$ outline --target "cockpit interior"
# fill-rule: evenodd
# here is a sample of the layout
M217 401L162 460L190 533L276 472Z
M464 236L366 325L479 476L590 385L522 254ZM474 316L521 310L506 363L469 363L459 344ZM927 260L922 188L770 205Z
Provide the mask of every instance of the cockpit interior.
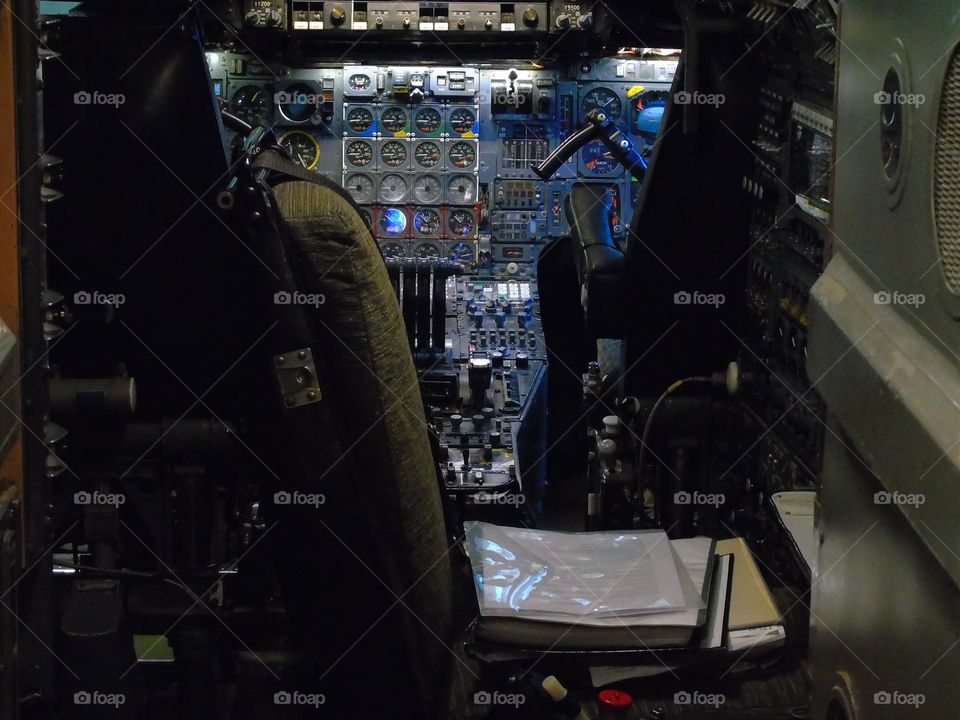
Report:
M0 719L260 720L327 717L331 720L945 720L960 704L960 19L949 3L882 0L636 0L493 2L481 0L7 0L0 4L1 211L0 238Z

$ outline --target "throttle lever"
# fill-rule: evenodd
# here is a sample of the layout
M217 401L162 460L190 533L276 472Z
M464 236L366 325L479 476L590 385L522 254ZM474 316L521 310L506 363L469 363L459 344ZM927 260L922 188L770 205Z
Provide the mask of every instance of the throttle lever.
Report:
M614 122L611 118L597 108L588 112L586 116L587 125L568 137L541 163L533 168L533 172L543 180L548 180L571 158L583 147L596 140L600 140L620 164L632 175L641 180L649 165L635 148L626 135Z

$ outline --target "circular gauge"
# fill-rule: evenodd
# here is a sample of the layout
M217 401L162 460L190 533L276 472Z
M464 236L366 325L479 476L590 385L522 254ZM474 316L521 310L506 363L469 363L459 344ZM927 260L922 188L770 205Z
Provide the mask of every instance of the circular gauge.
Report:
M610 174L616 170L618 164L613 156L601 141L594 141L584 147L581 151L581 159L584 166L589 172L598 175L606 175Z
M382 178L380 186L380 197L383 202L392 203L399 203L405 198L408 191L408 183L404 176L395 173L386 175Z
M592 110L596 109L602 111L605 115L613 120L617 120L620 116L622 111L622 104L620 98L612 89L605 87L595 87L584 96L582 102L582 114L585 115Z
M466 168L472 166L475 162L477 157L475 148L471 143L460 141L453 144L450 148L448 154L449 159L452 165L458 168Z
M440 202L442 196L443 188L442 183L439 176L431 174L425 174L417 177L413 186L413 197L416 202L422 204L434 204Z
M428 141L422 141L417 144L415 148L414 158L418 165L425 168L429 168L433 167L439 163L441 159L441 151L440 147L436 142Z
M358 140L350 142L346 147L345 156L349 164L358 167L362 167L368 165L373 159L373 149L369 142Z
M476 195L477 185L476 180L473 176L465 175L455 175L448 181L447 188L448 202L455 204L473 204L476 200Z
M290 85L277 94L277 104L282 116L291 122L304 122L310 119L319 107L321 99L312 87L305 84L299 83Z
M405 213L402 209L396 208L386 208L380 213L379 224L381 232L388 236L397 236L405 233L407 226L407 218Z
M389 258L390 257L397 258L405 256L405 248L399 243L384 243L381 249L384 256Z
M353 74L348 79L348 85L350 89L357 91L361 91L369 89L371 86L371 79L369 75L363 74Z
M269 92L264 88L252 85L246 85L239 88L234 94L230 102L230 111L236 116L252 125L256 125L262 120L269 120L272 107L272 103Z
M293 161L310 170L315 168L320 158L320 147L318 142L310 133L299 130L293 130L282 135L279 140L280 145L288 151Z
M422 243L414 249L414 254L417 258L426 259L430 259L439 257L439 249L434 245L430 243Z
M346 121L348 126L351 131L357 133L365 133L370 129L373 123L373 114L368 108L362 107L354 107L347 112Z
M462 264L469 265L473 263L474 259L474 250L472 244L464 242L459 242L450 248L448 255L448 259Z
M441 220L439 213L435 210L431 209L421 209L416 214L414 218L414 227L417 233L424 236L437 236L440 230Z
M414 123L418 132L428 135L434 134L438 132L442 123L442 119L439 111L431 107L423 107L416 113Z
M381 147L380 154L381 160L389 167L398 167L404 164L407 159L407 149L405 143L393 140L387 142Z
M452 209L448 216L447 226L452 235L459 237L465 237L470 235L473 231L475 224L474 215L472 211L464 209Z
M449 118L449 123L452 130L456 135L464 135L473 131L475 120L475 115L470 109L464 108L457 108L450 113Z
M399 107L391 107L384 110L381 114L381 119L380 123L383 130L389 133L400 133L406 131L407 121L407 117L405 111Z
M367 227L372 230L373 226L373 221L372 212L367 208L360 208L360 213Z
M370 176L362 173L355 173L348 176L344 182L344 186L357 204L369 204L375 202L375 192L373 180Z

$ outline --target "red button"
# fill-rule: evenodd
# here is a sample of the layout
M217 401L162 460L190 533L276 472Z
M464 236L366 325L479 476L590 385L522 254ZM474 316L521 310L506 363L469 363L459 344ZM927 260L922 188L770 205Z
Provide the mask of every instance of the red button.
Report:
M623 710L630 708L633 702L631 696L625 692L612 689L604 690L599 693L599 701L602 706L612 709Z

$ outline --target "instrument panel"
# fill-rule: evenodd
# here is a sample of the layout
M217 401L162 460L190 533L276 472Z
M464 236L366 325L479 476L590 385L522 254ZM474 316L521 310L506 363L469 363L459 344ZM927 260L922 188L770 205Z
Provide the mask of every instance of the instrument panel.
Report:
M579 61L574 67L541 69L520 63L482 66L342 65L314 68L278 68L261 65L255 57L230 53L208 53L211 76L231 111L249 123L270 126L294 161L341 184L361 208L384 253L393 257L450 258L464 262L472 273L489 276L533 276L541 247L566 232L563 204L573 182L599 182L613 186L615 197L623 199L613 231L623 237L640 184L629 177L599 143L586 147L549 182L542 182L531 170L584 122L585 113L598 108L614 118L640 148L649 152L655 142L677 63L676 59L645 59L631 54Z

